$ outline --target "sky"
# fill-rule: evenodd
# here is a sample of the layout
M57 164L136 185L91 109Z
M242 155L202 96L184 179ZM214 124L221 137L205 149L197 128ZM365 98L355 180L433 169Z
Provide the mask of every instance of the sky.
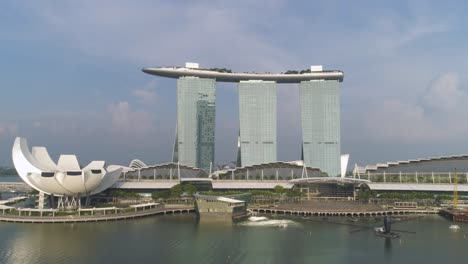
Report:
M53 158L58 159L60 154L76 154L82 164L95 160L106 160L108 164L126 165L136 157L149 165L170 161L176 122L176 80L147 75L140 70L144 67L183 66L185 62L199 62L201 67L229 68L234 71L281 72L292 69L306 69L313 65L322 65L329 70L342 70L345 75L341 88L341 128L342 152L351 154L351 166L398 160L468 153L468 16L468 4L464 1L243 1L125 1L121 0L41 1L24 1L6 0L0 3L0 165L11 166L11 147L16 136L27 137L30 146L46 146ZM236 160L236 147L239 123L237 88L235 84L217 83L215 163L221 164ZM278 160L300 160L301 134L298 85L282 85L278 86Z

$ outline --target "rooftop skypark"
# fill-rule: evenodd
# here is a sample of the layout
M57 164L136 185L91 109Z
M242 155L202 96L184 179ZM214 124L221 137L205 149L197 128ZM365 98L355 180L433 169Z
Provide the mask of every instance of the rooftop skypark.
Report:
M148 74L165 77L176 78L187 76L216 79L217 82L235 82L253 80L274 81L278 83L299 83L303 81L320 80L335 80L342 82L344 77L343 72L336 70L323 70L322 66L313 66L309 69L297 71L298 70L289 70L283 73L246 73L234 72L230 69L224 68L209 68L207 69L199 68L197 63L186 63L185 67L167 67L143 68L142 71Z

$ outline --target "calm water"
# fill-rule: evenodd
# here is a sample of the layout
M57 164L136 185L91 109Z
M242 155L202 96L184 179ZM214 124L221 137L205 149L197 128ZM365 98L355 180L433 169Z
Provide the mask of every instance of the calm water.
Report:
M18 176L0 176L0 182L22 182L22 179Z
M262 223L254 222L246 222L239 224L199 223L194 215L176 215L174 216L157 216L130 221L78 224L22 224L0 223L0 263L156 263L329 263L432 263L451 262L464 263L468 256L468 225L461 225L462 230L455 232L448 229L450 222L437 216L430 216L394 225L394 228L416 231L416 235L406 234L400 239L390 240L374 236L372 231L349 233L356 227L299 220L267 217L272 221ZM278 221L288 221L288 227L284 229L277 227Z

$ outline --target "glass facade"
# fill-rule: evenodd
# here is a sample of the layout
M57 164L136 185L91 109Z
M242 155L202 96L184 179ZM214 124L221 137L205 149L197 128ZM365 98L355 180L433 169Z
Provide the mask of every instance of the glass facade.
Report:
M241 81L238 86L239 90L239 107L240 129L239 150L241 166L248 166L278 161L277 160L277 93L276 82L270 81Z
M300 85L300 93L301 115L303 144L302 147L302 154L305 166L307 166L319 168L330 176L340 176L340 105L339 82L335 80L329 81L303 81Z
M209 171L210 165L214 163L215 118L215 105L216 93L215 88L216 84L214 79L208 79L193 77L180 77L177 82L177 120L176 143L174 146L174 161L179 162L185 165L194 166Z

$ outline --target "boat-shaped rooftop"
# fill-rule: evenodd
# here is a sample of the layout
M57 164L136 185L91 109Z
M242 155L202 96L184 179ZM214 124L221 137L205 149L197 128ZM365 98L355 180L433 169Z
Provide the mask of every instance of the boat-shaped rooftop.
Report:
M328 70L324 71L321 66L312 66L311 69L299 71L293 71L289 70L284 73L260 73L250 72L240 73L232 72L231 70L222 68L223 69L216 68L206 69L198 68L198 64L191 63L187 63L185 67L166 67L144 68L141 70L148 74L164 77L172 78L189 77L209 78L214 79L218 82L236 82L253 80L270 81L274 81L278 83L299 83L303 81L322 80L336 80L342 83L344 76L343 71L333 70Z

